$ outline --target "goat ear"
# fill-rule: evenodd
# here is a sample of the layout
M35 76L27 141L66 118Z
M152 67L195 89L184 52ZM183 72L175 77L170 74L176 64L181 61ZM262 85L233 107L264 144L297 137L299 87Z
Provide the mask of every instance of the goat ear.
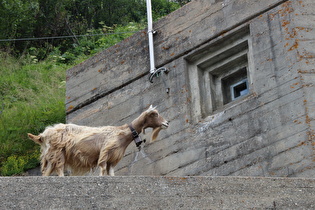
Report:
M40 136L38 136L28 133L28 137L36 143L39 144L43 143L42 142L42 140Z
M154 129L152 133L151 140L152 142L155 141L158 135L162 128L160 127L158 127Z

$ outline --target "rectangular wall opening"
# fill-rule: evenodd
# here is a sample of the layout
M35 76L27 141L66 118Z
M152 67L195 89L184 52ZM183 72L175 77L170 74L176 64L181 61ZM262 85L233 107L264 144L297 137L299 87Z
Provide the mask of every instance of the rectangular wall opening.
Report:
M188 63L188 72L192 96L194 105L193 104L195 114L199 115L203 118L208 116L217 110L223 109L230 104L243 99L251 92L250 85L250 76L249 55L250 35L248 27L244 27L222 38L215 41L207 47L199 52L191 56L187 59Z

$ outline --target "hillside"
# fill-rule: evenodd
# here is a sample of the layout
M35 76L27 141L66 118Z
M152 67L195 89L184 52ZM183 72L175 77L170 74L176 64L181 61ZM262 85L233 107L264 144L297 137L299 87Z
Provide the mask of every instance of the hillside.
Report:
M121 0L113 2L108 0L102 1L43 1L34 0L26 2L18 1L9 1L0 3L0 32L0 58L2 62L0 69L0 176L6 176L22 174L26 170L39 165L39 147L26 138L28 132L37 134L43 131L46 126L56 123L65 122L65 96L66 70L76 65L103 50L123 40L138 31L146 27L146 6L145 1L132 1ZM189 0L170 1L166 0L152 0L153 19L156 20L168 14L188 2Z
M0 67L0 175L5 176L20 174L27 169L35 167L39 164L39 147L27 138L27 132L37 134L43 131L45 127L52 124L65 122L65 96L66 70L99 52L115 44L132 35L132 32L124 33L130 31L138 31L143 28L146 24L130 23L126 26L106 27L112 30L113 34L95 37L91 38L87 37L83 37L79 40L81 44L72 50L61 54L57 47L43 60L39 60L38 57L30 53L17 58L5 52L0 52L0 59L3 61Z
M24 169L31 168L37 165L39 152L37 146L32 142L27 139L26 134L28 132L38 133L43 130L45 126L58 122L65 122L65 116L64 100L65 90L65 71L71 66L66 64L56 64L52 61L42 61L34 64L32 58L22 58L18 59L11 57L7 54L1 53L0 58L3 62L0 68L0 92L1 96L0 105L0 149L1 175L9 175L21 173Z

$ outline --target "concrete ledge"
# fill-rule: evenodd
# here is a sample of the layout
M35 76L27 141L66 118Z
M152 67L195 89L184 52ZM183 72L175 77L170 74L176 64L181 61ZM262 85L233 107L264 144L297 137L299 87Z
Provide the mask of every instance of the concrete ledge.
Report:
M289 178L258 178L236 177L161 177L145 176L117 177L0 177L0 209L315 209L315 179Z

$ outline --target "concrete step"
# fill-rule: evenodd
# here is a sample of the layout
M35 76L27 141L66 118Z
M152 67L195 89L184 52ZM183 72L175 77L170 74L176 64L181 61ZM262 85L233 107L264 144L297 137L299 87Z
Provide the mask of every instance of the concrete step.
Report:
M266 178L232 177L165 177L143 176L89 177L44 177L35 176L31 177L0 177L0 209L315 209L315 179L293 178Z

